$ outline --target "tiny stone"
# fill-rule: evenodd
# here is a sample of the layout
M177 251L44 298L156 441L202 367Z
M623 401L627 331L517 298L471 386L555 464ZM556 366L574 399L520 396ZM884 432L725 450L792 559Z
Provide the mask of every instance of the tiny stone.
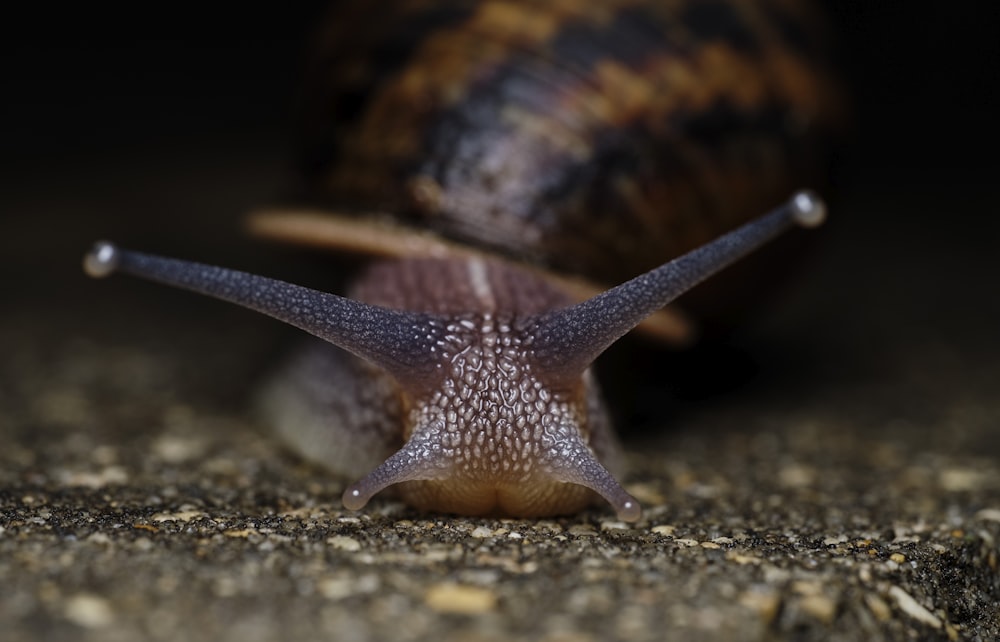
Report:
M919 604L916 600L900 587L896 586L892 586L889 590L889 595L894 598L901 610L911 617L919 621L929 625L936 629L940 629L942 625L941 620L926 608Z
M476 614L488 612L495 608L497 600L495 593L484 588L448 583L443 583L432 586L425 595L425 602L432 610L443 613L466 614Z
M892 613L890 608L886 602L876 595L871 593L865 595L864 599L869 609L877 620L885 622L890 620L892 616Z
M786 487L790 488L807 487L814 483L817 473L813 468L797 464L792 464L781 469L778 474L779 483Z
M986 508L978 511L975 515L977 519L1000 522L1000 508Z
M651 529L652 532L660 535L669 536L673 536L676 529L676 527L672 525L658 525Z
M793 590L798 594L807 596L812 595L818 595L822 594L823 586L821 583L813 581L797 580L792 585Z
M188 522L206 515L201 511L192 509L188 509L172 513L158 513L153 515L150 519L153 521L161 523L168 521Z
M596 535L596 531L591 525L587 524L576 524L578 525L571 526L568 531L571 534L579 536L591 536Z
M92 594L80 594L69 598L66 603L65 616L72 622L84 628L100 628L110 625L114 619L114 612L106 599Z
M802 609L824 624L828 624L832 622L836 614L837 605L836 601L825 595L818 594L803 597L800 603Z
M153 443L153 453L166 462L172 464L179 464L193 460L202 455L206 447L205 441L199 439L170 436L163 436Z
M358 552L361 548L361 544L356 539L345 536L332 536L325 541L333 548L350 552Z
M972 491L983 486L985 481L984 475L980 471L958 468L949 468L939 472L939 482L946 491L957 492Z
M110 485L119 485L128 482L128 474L124 467L113 465L101 468L98 472L78 472L68 475L65 480L65 483L70 486L77 486L93 488L101 488Z
M324 597L331 600L339 600L348 597L354 593L354 582L348 578L330 578L319 581L316 586L318 593Z
M705 549L715 550L723 548L719 544L712 542L707 541L702 543L701 541L700 546Z
M470 535L475 538L485 538L492 537L494 533L491 529L485 526L479 526L472 530Z
M741 565L754 564L758 564L762 561L760 557L733 552L729 552L726 556L727 559Z
M773 621L777 614L781 603L781 599L778 593L771 591L766 591L750 590L740 595L739 600L740 604L758 613L762 621L766 623Z
M132 542L132 546L137 550L142 551L149 551L153 549L155 545L153 541L148 538L144 537L139 537Z
M889 559L897 564L901 564L905 562L907 558L903 554L899 553L894 553L890 555Z
M378 590L380 583L376 575L363 575L359 577L350 576L325 578L317 582L317 592L324 597L331 600L340 600L355 595L371 594Z

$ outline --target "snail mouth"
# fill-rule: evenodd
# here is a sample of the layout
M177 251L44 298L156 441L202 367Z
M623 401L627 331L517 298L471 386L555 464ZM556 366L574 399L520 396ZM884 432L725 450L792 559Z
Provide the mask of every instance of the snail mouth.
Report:
M577 484L551 481L540 481L536 483L506 483L502 484L464 480L418 480L400 483L397 491L406 503L424 511L449 513L461 515L524 518L542 517L575 513L595 503L598 497L593 491Z

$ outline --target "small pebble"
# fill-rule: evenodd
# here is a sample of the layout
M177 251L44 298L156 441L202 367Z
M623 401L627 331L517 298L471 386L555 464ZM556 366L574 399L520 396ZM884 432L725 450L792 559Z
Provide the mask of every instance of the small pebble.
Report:
M101 597L90 594L79 594L69 598L66 603L65 610L65 615L68 620L84 628L101 628L110 625L114 619L114 613L108 601Z
M327 544L336 549L351 552L356 552L361 549L361 545L359 541L353 538L345 536L332 536L326 540Z
M168 521L188 522L195 519L205 516L205 513L199 510L191 509L187 509L171 513L158 513L153 515L150 519L153 521L161 523Z
M450 583L443 583L432 586L425 595L425 602L432 610L443 613L464 614L477 614L492 611L496 606L497 598L494 592L484 588Z
M756 612L760 617L763 622L768 623L774 620L780 608L781 599L778 593L774 591L770 591L750 590L740 595L739 600L740 604Z
M364 575L359 577L334 577L321 580L317 583L317 590L320 595L331 600L340 600L355 595L371 594L378 590L380 583L377 575Z
M808 487L814 483L818 473L813 468L798 464L793 464L784 467L778 471L778 480L781 485L790 488Z
M983 486L985 482L985 475L979 471L959 468L948 468L939 472L939 482L946 491L955 492L973 491Z
M203 440L194 438L186 438L166 435L159 438L152 444L152 452L165 462L176 465L193 460L203 455L207 445Z
M758 564L762 562L762 558L752 555L748 555L731 551L726 555L726 559L741 565Z
M836 615L837 605L836 601L825 595L819 594L804 596L800 602L801 609L824 624L828 624L832 623Z
M978 511L974 516L978 519L983 520L1000 522L1000 508L986 508Z
M896 586L892 586L887 593L894 599L901 610L911 617L936 629L940 629L942 625L941 620L926 608L919 604L916 600L900 587Z
M890 608L886 602L876 595L871 593L865 595L864 600L869 609L877 620L884 622L888 621L892 618L892 613Z
M569 528L568 533L578 536L592 536L597 534L595 530L591 525L587 524L578 524Z

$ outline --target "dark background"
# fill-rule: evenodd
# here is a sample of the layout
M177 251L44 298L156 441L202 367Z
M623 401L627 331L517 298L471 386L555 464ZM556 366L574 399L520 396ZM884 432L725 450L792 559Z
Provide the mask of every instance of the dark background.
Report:
M327 3L307 2L269 12L199 8L109 10L67 5L23 10L7 19L0 126L0 283L5 293L0 309L24 321L3 340L19 342L18 332L48 332L64 339L68 333L95 341L176 342L191 332L220 332L221 351L230 332L285 337L268 320L121 278L98 284L82 276L79 257L94 239L105 237L148 250L208 260L332 288L308 271L318 259L240 237L239 222L246 211L278 195L291 179L295 92L308 38ZM986 360L996 355L993 322L1000 320L995 292L1000 267L994 251L999 225L996 180L1000 94L1000 8L988 2L891 7L889 2L828 3L841 65L855 104L854 134L832 177L834 208L810 289L776 312L778 325L750 326L748 338L737 338L739 356L723 355L723 368L735 367L735 374L721 375L715 362L696 376L744 381L761 371L759 353L773 352L765 362L787 376L829 356L833 361L804 374L839 379L878 376L887 353L934 341L964 346L961 359ZM252 362L266 360L280 338L249 342ZM71 314L71 330L40 318ZM221 388L238 398L243 380L237 376ZM778 339L785 323L798 327L794 336Z
M3 63L2 161L8 178L41 180L66 166L94 167L94 163L128 159L141 163L172 152L195 153L199 139L245 152L286 143L291 130L295 91L308 37L329 3L312 1L271 12L232 11L217 7L161 12L148 9L96 10L66 5L24 10L7 17ZM1000 8L990 3L958 2L946 6L910 2L904 11L881 2L827 2L845 75L851 85L856 108L856 142L839 182L845 189L897 180L918 188L933 187L947 180L976 181L996 165L997 115L1000 104Z
M46 165L68 160L71 154L93 159L160 151L158 146L202 136L247 138L257 135L281 135L289 129L295 87L308 37L329 3L313 1L272 12L231 11L216 7L160 12L147 9L99 10L57 5L8 14L3 60L4 116L2 125L4 161L27 172L46 172ZM948 5L910 2L904 12L885 3L827 2L845 74L854 88L859 156L870 163L928 173L981 169L996 140L997 127L1000 8L991 3L959 2Z

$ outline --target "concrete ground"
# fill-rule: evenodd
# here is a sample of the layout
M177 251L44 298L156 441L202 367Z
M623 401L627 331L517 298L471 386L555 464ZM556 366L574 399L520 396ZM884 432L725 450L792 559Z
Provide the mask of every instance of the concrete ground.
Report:
M55 157L36 151L5 162L0 207L0 634L2 640L214 640L483 640L871 641L1000 639L1000 355L995 171L989 165L944 154L925 167L900 148L869 125L859 162L844 181L817 254L792 285L725 343L686 354L645 357L657 368L623 411L623 439L633 468L626 484L647 510L637 525L620 524L603 506L571 517L541 520L472 519L421 514L382 496L359 514L343 510L338 500L346 482L287 451L251 413L254 387L299 335L240 309L123 278L96 283L81 275L79 258L93 240L105 236L140 248L230 265L333 289L343 272L324 257L246 240L237 233L241 213L273 197L287 182L279 133L163 135L92 154L98 143Z

